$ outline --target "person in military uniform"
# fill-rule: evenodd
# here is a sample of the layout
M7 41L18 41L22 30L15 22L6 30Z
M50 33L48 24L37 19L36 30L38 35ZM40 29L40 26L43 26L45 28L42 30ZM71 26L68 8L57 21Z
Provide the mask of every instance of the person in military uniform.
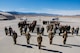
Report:
M52 44L53 36L54 38L54 33L51 31L50 30L48 35L50 44Z
M35 19L32 23L32 32L33 32L37 23L37 21Z
M77 36L79 32L79 27L77 27L75 31L76 33Z
M16 44L17 34L14 30L13 32L13 37L12 35L14 43L15 44Z
M20 27L20 32L22 36L23 30L23 29L24 28Z
M25 25L24 30L25 34L27 31L27 26Z
M67 32L66 30L63 34L63 44L66 44L67 36L68 38Z
M42 25L41 30L41 34L44 35L44 27Z
M9 27L9 31L10 37L12 35L13 31L14 30L10 27L12 26Z
M30 40L31 36L29 32L28 31L25 35L27 40L27 44L30 44Z
M20 21L18 24L18 29L20 26Z
M53 25L50 25L50 29L48 30L52 31L53 29Z
M41 49L42 37L40 33L38 37L37 36L38 48Z
M37 36L40 32L40 29L41 28L37 27Z
M72 27L71 32L73 36L74 33L74 27Z
M9 28L5 27L5 34L8 35L8 29Z
M32 24L30 23L28 27L29 27L29 32L31 32L32 28Z
M47 32L48 32L50 28L49 29L49 25L47 25L46 28L47 28Z

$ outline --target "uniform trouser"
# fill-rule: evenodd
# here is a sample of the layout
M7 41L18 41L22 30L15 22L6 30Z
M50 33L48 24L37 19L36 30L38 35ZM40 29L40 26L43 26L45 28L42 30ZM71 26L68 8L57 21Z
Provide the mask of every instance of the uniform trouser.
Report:
M66 39L64 39L63 42L63 44L66 44Z
M72 32L72 36L73 34L75 32Z
M34 26L32 29L32 33L34 30Z
M78 35L78 32L76 32L76 35Z
M16 38L13 38L14 42L15 45L16 43Z
M26 34L27 29L23 31L25 32Z
M9 32L5 31L5 34L8 35L8 33Z
M50 44L52 44L52 39L50 39Z
M40 50L41 46L41 43L38 43L38 47Z
M44 35L44 32L42 30L41 34Z
M20 32L22 36L22 31L20 31Z
M28 40L30 39L27 39L27 43L28 45L30 41Z
M11 35L11 30L10 32L10 37Z

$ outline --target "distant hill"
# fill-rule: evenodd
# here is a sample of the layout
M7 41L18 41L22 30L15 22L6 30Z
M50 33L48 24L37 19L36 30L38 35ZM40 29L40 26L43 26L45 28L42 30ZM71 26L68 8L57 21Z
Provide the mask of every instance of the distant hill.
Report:
M0 14L0 20L10 20L15 19L15 15L14 17L12 14L5 12L1 11Z
M53 14L43 13L39 13L29 12L25 13L23 12L18 12L15 11L11 12L6 12L14 15L31 15L35 16L33 15L40 16L62 16L57 14Z

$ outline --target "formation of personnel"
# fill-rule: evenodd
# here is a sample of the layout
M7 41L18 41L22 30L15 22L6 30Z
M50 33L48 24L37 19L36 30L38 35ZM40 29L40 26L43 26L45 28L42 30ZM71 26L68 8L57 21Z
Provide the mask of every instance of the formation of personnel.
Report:
M33 32L35 28L37 21L33 21L32 23L28 23L25 21L20 22L18 23L18 27L20 30L21 35L24 33L22 32L26 33L28 28L29 30L29 32Z
M66 39L67 41L68 34L70 31L71 28L71 33L73 36L75 30L76 35L78 35L79 31L79 27L78 27L74 29L74 27L70 28L72 27L68 25L63 26L59 24L54 24L52 25L53 24L47 25L47 29L49 41L50 46L51 45L53 41L54 35L56 34L56 30L59 29L60 30L59 35L62 33L63 35L62 34L63 40L63 44L66 44ZM33 21L32 24L28 24L24 21L25 22L20 22L19 21L18 26L20 30L20 34L23 35L23 31L24 32L27 42L27 44L30 44L30 40L31 36L30 32L34 33L33 32L36 25L36 21ZM37 28L36 32L37 30L37 37L38 35L37 40L39 50L41 48L41 44L43 40L41 39L43 39L42 36L43 34L44 36L44 30L45 30L43 26L41 27L37 27L36 30ZM6 26L5 28L5 34L8 35L8 34L13 37L14 44L16 44L18 35L17 34L15 31L13 31L12 27L7 28ZM29 30L30 31L27 30L28 28Z

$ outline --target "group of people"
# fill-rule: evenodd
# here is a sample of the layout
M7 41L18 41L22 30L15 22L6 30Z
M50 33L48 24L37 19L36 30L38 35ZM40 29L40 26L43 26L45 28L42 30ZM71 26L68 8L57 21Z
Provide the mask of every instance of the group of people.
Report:
M73 36L74 32L77 36L79 32L79 27L74 28L73 26L71 30Z
M5 33L6 35L10 35L10 37L13 33L13 30L10 25L9 28L5 27Z
M56 30L59 29L60 30L59 35L62 33L63 35L62 34L63 40L63 44L66 44L66 39L67 41L68 34L71 28L71 32L73 36L74 30L74 26L72 29L71 27L66 25L67 26L62 26L58 24L59 25L55 24L51 25L53 24L51 24L47 26L48 37L49 39L49 44L52 44L55 33L56 35ZM21 35L23 35L24 34L26 38L27 42L27 44L30 44L30 40L31 36L30 32L34 33L33 32L37 23L36 21L31 22L33 23L27 24L26 21L22 21L24 22L20 22L18 23L18 27L20 30ZM36 28L37 33L38 37L37 38L38 48L40 49L41 48L41 44L43 40L42 35L44 35L44 30L45 30L43 26L41 28L39 27ZM16 41L18 36L16 32L14 31L13 30L10 26L9 29L6 27L5 28L5 34L8 35L9 33L10 37L12 35L14 43L15 45L16 43ZM80 27L76 28L76 30L75 30L78 36L79 28ZM28 27L29 31L27 29ZM23 34L23 32L24 32L24 33Z
M11 25L9 28L5 27L5 34L13 37L14 44L16 44L17 34L12 28Z
M29 30L29 32L33 32L35 28L37 21L34 20L32 23L27 23L26 21L22 21L18 23L18 27L20 30L21 35L22 35L24 31L25 34L28 28Z

